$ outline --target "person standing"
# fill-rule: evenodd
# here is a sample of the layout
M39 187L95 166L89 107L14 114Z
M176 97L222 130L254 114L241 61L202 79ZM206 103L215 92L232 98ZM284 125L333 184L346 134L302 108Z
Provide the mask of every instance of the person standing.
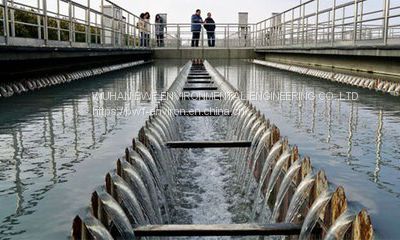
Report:
M140 47L144 47L145 45L145 25L144 18L145 14L143 13L141 13L140 16L140 18L137 24L137 27L139 31L140 35Z
M198 47L199 45L200 34L203 21L202 17L201 16L201 10L199 9L197 9L195 14L192 15L191 20L191 27L192 37L191 46L194 47Z
M209 12L207 15L207 17L204 22L204 28L205 28L207 32L208 44L209 47L215 47L215 31L216 27L215 22L212 17L211 13Z
M149 47L150 45L150 37L151 27L150 20L150 16L149 12L146 12L144 15L144 37L145 35L144 44L145 47Z
M160 14L157 14L155 18L155 31L157 42L157 47L164 47L164 34L165 22L163 18L162 18Z

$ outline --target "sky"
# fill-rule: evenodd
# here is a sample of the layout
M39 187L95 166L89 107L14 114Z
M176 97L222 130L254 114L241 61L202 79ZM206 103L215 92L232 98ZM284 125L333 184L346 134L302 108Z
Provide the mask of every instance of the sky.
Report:
M216 23L238 23L238 12L248 12L249 23L256 23L271 17L272 12L282 12L293 7L298 5L302 1L304 2L309 0L200 0L196 1L192 0L110 0L127 10L137 15L143 12L150 12L152 17L151 21L154 22L154 16L158 13L168 13L167 19L168 23L189 23L191 15L198 9L202 9L202 16L205 17L207 12L211 12ZM382 9L384 0L366 0L364 3L364 12L373 11ZM100 10L101 0L72 0L86 7L89 1L92 9ZM26 4L35 7L37 6L38 0L14 0L13 2ZM326 9L332 7L332 0L320 0L320 9ZM48 7L49 11L56 9L56 4L58 0L47 0ZM62 2L66 0L61 0L61 10L67 15L68 9L66 2ZM391 0L391 7L400 6L400 0ZM354 0L336 0L337 4L342 4L346 2L351 2ZM307 9L314 11L313 4L309 4ZM84 16L84 12L79 12L75 14ZM370 18L375 18L376 16L370 14ZM347 11L353 11L350 7Z
M258 22L271 16L271 12L280 12L298 4L301 0L219 0L199 0L197 1L189 0L114 0L114 2L138 15L142 12L150 11L153 20L156 13L168 13L168 23L184 23L190 21L190 17L195 11L198 8L202 10L202 17L206 16L207 12L212 12L214 20L220 23L238 23L238 12L249 12L249 22L252 23Z

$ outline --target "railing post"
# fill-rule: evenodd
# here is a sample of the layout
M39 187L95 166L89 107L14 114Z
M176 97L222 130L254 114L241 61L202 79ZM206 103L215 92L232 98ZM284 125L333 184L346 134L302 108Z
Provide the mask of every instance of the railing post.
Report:
M104 14L104 0L101 0L101 43L104 48L105 45L105 31Z
M283 19L282 24L283 28L282 37L282 41L281 45L285 46L286 44L286 15L284 11L283 15Z
M91 22L90 24L91 20L90 16L91 12L90 9L91 5L90 4L90 0L87 0L87 4L86 19L87 26L86 29L86 42L89 48L91 44Z
M291 45L295 44L294 43L294 8L292 11L291 27Z
M354 27L353 38L353 45L356 45L357 39L357 33L358 17L358 0L354 0L354 25L353 29Z
M71 46L72 46L73 40L73 25L72 8L72 2L70 1L68 2L69 6L68 4L69 10L69 41Z
M139 44L139 42L136 42L137 35L136 20L135 16L133 16L133 27L134 43L134 48L137 48Z
M227 30L227 47L229 50L230 46L230 41L229 43L230 39L230 31L229 27L230 27L228 23ZM247 36L246 34L245 36ZM246 39L245 40L246 42Z
M59 19L60 17L60 0L57 0L57 22L56 20L57 24L57 37L58 41L61 41L61 24Z
M335 36L335 32L336 16L336 0L333 0L332 9L332 28L331 35L332 33L331 40L331 46L334 46Z
M15 37L16 36L15 27L15 11L14 9L10 9L10 25L11 31L10 33L11 37ZM11 3L11 7L14 7L14 0L11 0L10 3Z
M131 36L130 31L131 33L130 28L131 27L130 20L130 15L131 15L128 11L127 15L128 14L127 16L126 31L127 46L129 49L131 45L130 42Z
M124 21L123 12L125 12L121 9L120 8L121 13L120 11L119 22L119 32L120 44L122 48L126 47L125 43L126 29L126 22Z
M10 10L9 8L10 16L9 14L10 19L9 22L11 26L8 26L11 28L11 32L9 32L9 33L11 37L15 37L15 10L12 8ZM11 0L10 3L11 3L11 7L15 7L14 6L14 0Z
M202 27L201 29L201 40L200 38L201 42L201 47L204 48L204 31Z
M360 3L359 16L360 14L359 21L360 21L359 24L359 39L362 40L363 40L362 36L363 26L363 17L364 7L364 3L362 0Z
M342 35L342 42L344 39L344 32L345 28L344 30L345 18L345 7L343 7L342 10L342 32L341 37Z
M224 28L224 47L227 47L227 34L226 25Z
M301 23L302 35L301 42L302 40L301 46L304 47L305 43L305 37L304 39L305 35L305 8L306 4L301 4L303 5L300 5ZM308 24L307 26L307 33L308 31ZM297 28L300 29L300 26Z
M8 0L3 0L4 9L3 16L3 25L5 41L6 45L10 44L9 43L9 26L8 9Z
M384 9L384 18L383 35L384 45L387 45L388 41L389 26L389 22L390 4L390 0L385 0Z
M37 17L37 25L38 27L37 26L38 34L38 39L42 39L41 23L40 8L40 0L37 0L37 9L36 9L38 14Z
M252 30L253 34L251 35L253 35L251 41L253 41L253 48L257 48L257 34L258 34L256 30L255 30L256 28L253 24L252 26Z
M116 35L115 24L115 16L114 5L111 5L112 17L112 21L111 25L112 33L111 32L112 44L115 49L116 44L116 40L115 35ZM146 42L146 39L145 40Z
M47 45L48 43L48 24L47 7L47 0L42 0L43 8L43 13L44 17L43 21L44 29L44 45Z
M316 9L317 7L316 12L316 19L315 23L316 21L315 25L316 23L315 30L315 43L316 47L318 45L318 41L319 27L319 9L320 1L318 0L316 0L316 5L317 3Z
M181 35L180 32L180 26L181 25L177 24L177 49L180 49L181 36L179 35Z

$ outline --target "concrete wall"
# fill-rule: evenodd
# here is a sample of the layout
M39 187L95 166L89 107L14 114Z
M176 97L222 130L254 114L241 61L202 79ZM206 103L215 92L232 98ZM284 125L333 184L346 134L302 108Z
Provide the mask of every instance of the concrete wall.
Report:
M254 59L256 55L254 49L238 49L208 48L203 48L205 49L197 48L171 49L165 48L155 49L153 55L154 59L191 59L195 58L210 59Z
M339 72L356 75L361 75L367 77L379 78L391 80L400 81L400 57L393 56L389 57L366 55L344 54L329 54L322 52L304 52L283 50L279 51L275 50L267 51L257 51L257 58L268 61L293 65L308 67L324 70L332 70Z
M140 60L149 60L152 56L152 50L136 49L118 49L96 48L91 49L83 48L63 48L41 47L8 47L4 46L0 48L0 83L6 81L28 77L41 76L56 73L70 71L74 71L96 67L111 65Z

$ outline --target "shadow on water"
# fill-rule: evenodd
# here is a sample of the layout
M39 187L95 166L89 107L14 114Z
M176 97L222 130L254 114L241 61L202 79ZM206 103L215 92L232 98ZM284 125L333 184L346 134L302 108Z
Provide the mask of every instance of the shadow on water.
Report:
M400 99L392 96L329 82L320 79L251 64L243 61L211 61L220 73L226 77L233 85L243 92L248 99L280 128L283 134L288 136L292 144L298 144L301 153L311 155L311 160L315 168L324 168L333 184L344 186L350 199L354 200L353 207L360 204L368 209L372 216L372 221L379 237L386 239L392 239L397 237L400 233L395 223L400 216L400 181L400 151L398 147L400 143ZM355 92L355 100L348 99L347 92ZM302 93L303 97L284 95L292 93Z
M147 112L155 103L152 98L144 99L127 98L115 99L103 99L93 94L106 92L129 94L139 93L148 96L165 90L173 80L182 62L162 62L124 70L55 87L7 99L1 99L0 104L0 171L0 239L21 238L20 234L41 236L39 232L29 232L19 219L22 217L36 214L37 209L53 188L61 183L71 189L78 186L69 186L71 180L81 170L77 167L99 149L103 148L103 142L115 135L121 135L121 126L126 125L128 121L137 128L141 126L141 119L146 117ZM52 223L47 220L47 216L61 214L49 211L38 217L40 221L35 223L52 229ZM99 111L99 109L118 109L110 114ZM61 201L69 192L65 192L56 197ZM65 237L69 229L65 229L61 236ZM124 141L118 143L123 146L128 142ZM65 216L67 222L73 216ZM134 114L143 114L139 119ZM143 112L133 112L136 110L143 110ZM68 202L66 207L73 204ZM85 181L80 180L84 186ZM119 155L115 152L115 158ZM57 211L63 211L60 207Z

